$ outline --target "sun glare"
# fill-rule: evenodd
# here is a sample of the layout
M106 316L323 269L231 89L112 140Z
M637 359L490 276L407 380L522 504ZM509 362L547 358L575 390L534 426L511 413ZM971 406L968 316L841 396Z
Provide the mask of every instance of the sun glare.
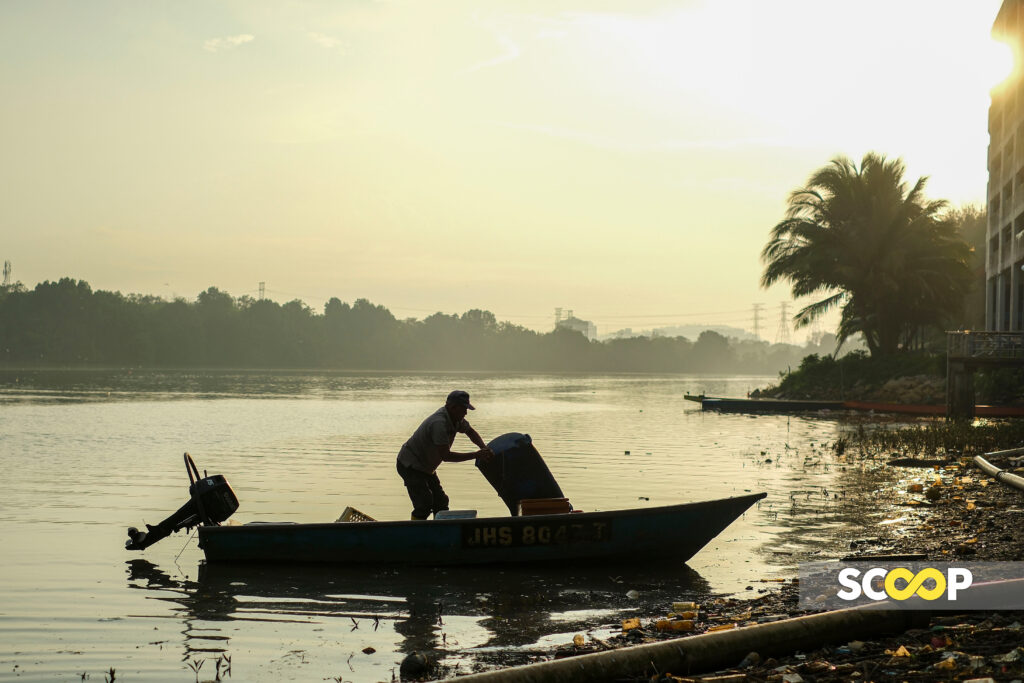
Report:
M1007 44L1002 42L991 41L985 55L985 65L984 75L990 87L994 87L1010 77L1015 68L1015 57L1013 49Z

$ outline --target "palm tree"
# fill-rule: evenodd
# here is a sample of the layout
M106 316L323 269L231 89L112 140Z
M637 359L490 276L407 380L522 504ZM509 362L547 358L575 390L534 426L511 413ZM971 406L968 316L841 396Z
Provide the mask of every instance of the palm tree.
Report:
M794 317L797 328L838 307L842 312L838 333L839 343L857 332L862 333L872 355L886 355L910 346L925 328L942 325L957 309L970 283L969 247L958 235L955 223L945 217L946 202L925 199L923 192L927 179L922 177L908 190L902 159L888 160L883 155L867 153L859 166L841 155L811 175L806 186L790 193L786 217L773 228L761 256L766 265L761 282L765 288L781 280L789 280L794 297L825 294L823 298L805 307Z

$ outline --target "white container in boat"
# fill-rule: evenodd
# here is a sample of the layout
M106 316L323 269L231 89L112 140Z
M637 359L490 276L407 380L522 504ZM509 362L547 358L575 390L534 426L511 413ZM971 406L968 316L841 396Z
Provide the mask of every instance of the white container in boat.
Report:
M435 512L434 519L438 520L445 519L469 519L476 518L477 514L477 510L444 510Z

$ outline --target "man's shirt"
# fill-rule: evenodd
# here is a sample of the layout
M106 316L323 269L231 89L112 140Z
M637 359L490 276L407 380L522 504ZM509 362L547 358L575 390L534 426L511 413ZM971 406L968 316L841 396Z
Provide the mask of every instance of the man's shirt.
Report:
M437 447L446 445L450 449L457 433L466 433L470 426L464 418L457 425L453 422L446 408L442 406L422 422L409 439L403 444L398 455L398 463L432 474L442 462L437 452Z

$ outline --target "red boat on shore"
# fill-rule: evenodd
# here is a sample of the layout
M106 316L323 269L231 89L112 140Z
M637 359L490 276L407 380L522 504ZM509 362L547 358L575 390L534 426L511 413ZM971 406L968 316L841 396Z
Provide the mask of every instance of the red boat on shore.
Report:
M900 404L857 401L845 401L844 406L851 410L895 413L926 416L946 416L946 405L906 404ZM1010 406L976 405L974 409L975 417L1024 417L1024 406Z
M862 412L893 413L920 416L931 416L944 417L946 413L946 405L912 404L903 404L863 401L829 401L789 400L766 398L729 398L686 394L685 399L700 403L703 409L724 412L757 413L790 413L847 410ZM1024 417L1024 406L976 405L974 414L978 417Z

